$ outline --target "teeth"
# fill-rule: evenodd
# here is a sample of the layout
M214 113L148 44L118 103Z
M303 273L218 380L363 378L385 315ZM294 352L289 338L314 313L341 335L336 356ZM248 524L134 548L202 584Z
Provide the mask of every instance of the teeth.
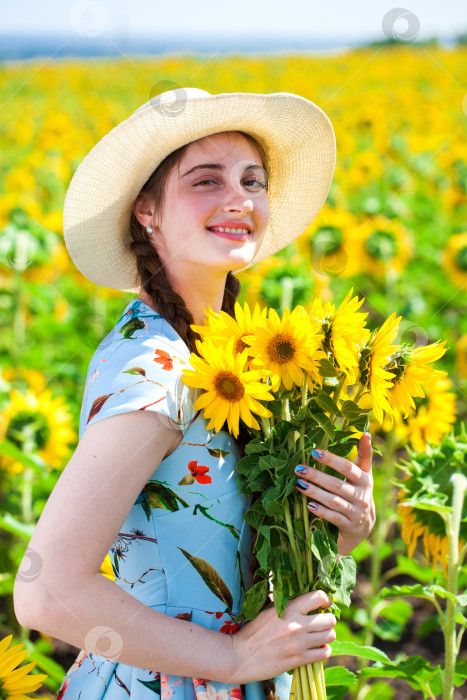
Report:
M237 228L217 227L211 227L211 230L216 231L222 232L237 233L243 233L241 234L249 233L249 230L245 228Z

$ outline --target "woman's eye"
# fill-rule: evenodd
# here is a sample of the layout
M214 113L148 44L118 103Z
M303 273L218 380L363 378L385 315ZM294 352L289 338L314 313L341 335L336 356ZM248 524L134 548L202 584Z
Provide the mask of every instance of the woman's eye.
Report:
M259 186L266 189L266 185L262 182L258 180L248 180L244 182L244 185L253 186ZM216 181L214 180L209 179L207 180L200 181L193 186L197 186L212 183L216 183Z

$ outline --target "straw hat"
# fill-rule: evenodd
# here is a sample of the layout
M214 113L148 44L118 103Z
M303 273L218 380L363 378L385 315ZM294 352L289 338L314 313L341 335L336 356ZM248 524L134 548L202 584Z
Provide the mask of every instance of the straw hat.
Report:
M334 172L336 152L334 131L326 114L312 102L298 95L285 92L267 94L245 93L231 93L211 94L204 90L187 87L164 92L141 106L128 118L115 127L94 146L78 167L71 181L65 198L63 214L64 237L69 254L80 272L94 283L114 289L138 293L142 290L138 279L135 254L130 250L129 223L133 204L143 185L166 156L183 145L209 135L225 131L243 131L252 135L263 147L269 160L268 179L269 222L254 260L244 269L282 249L303 233L314 220L325 202Z

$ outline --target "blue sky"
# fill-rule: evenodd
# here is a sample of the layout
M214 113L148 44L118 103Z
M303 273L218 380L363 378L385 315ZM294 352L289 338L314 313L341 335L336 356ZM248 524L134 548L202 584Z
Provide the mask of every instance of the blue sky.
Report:
M197 33L226 35L260 35L295 34L299 36L333 36L351 39L385 38L381 23L387 12L399 6L397 1L373 0L274 0L257 0L230 2L219 0L72 0L13 0L0 0L0 33L53 34L67 35L80 32L80 27L88 27L98 36L135 35L186 34ZM399 0L404 9L415 16L419 23L418 39L423 39L435 35L441 38L467 31L467 2L463 0L444 0L438 3L431 0ZM397 31L406 31L407 22L400 18L395 26Z

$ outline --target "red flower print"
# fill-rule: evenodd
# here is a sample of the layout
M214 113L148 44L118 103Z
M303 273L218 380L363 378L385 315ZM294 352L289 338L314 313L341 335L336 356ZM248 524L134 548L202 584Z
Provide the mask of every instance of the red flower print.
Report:
M212 482L212 478L205 473L209 471L209 467L203 466L197 464L197 460L189 461L188 468L191 473L198 483L205 484Z
M219 631L223 633L229 634L232 635L239 631L240 625L239 623L233 623L230 621L226 621Z
M164 370L169 370L173 369L173 361L169 354L165 351L161 349L156 349L156 354L159 356L154 358L154 361L161 364Z
M243 700L241 689L237 686L237 687L232 688L229 693L231 700Z
M207 679L201 678L193 678L194 688L196 688L201 685L207 686L205 685L209 682Z

